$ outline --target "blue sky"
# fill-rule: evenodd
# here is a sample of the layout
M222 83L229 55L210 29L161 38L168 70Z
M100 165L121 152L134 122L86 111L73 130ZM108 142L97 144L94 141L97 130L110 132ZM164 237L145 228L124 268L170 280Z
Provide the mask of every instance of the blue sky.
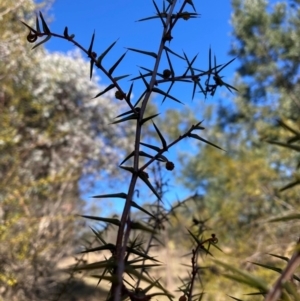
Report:
M65 26L68 26L70 34L75 34L75 39L83 45L88 48L94 29L96 33L94 45L94 51L98 54L102 52L112 43L118 39L118 43L106 57L104 63L108 68L125 52L127 47L156 52L161 36L162 25L158 19L144 22L136 22L136 20L156 14L151 0L112 0L108 1L90 0L56 0L48 14L52 19L49 24L51 31L62 34ZM179 22L173 33L174 38L169 46L174 51L182 54L183 49L190 59L198 53L196 66L202 70L208 67L208 51L210 46L217 59L217 63L225 63L232 59L228 54L230 43L230 37L231 27L229 22L231 11L230 1L222 0L203 0L199 1L194 0L197 11L201 16L198 18ZM128 52L125 58L115 72L116 76L130 73L134 76L138 74L138 66L143 66L151 69L154 63L152 59L136 53ZM204 100L202 94L198 94L192 103L191 98L192 87L186 85L174 90L174 95L188 105L194 106L200 102L204 106L217 101L220 95ZM66 41L53 38L44 45L50 51L66 52L74 49L74 46ZM234 62L221 73L225 76L225 82L232 84L233 75L238 63ZM185 189L181 188L167 197L170 203L176 196L181 197L189 193ZM174 60L175 72L183 73L185 66ZM172 102L167 102L161 110L171 108L178 109L178 105ZM138 96L144 87L135 85L134 95ZM100 73L101 84L109 85L111 83ZM124 81L123 85L125 92L130 82ZM162 1L157 0L157 4L160 8ZM197 119L202 120L201 110ZM175 179L171 178L171 183L175 184ZM162 70L167 66L162 63Z

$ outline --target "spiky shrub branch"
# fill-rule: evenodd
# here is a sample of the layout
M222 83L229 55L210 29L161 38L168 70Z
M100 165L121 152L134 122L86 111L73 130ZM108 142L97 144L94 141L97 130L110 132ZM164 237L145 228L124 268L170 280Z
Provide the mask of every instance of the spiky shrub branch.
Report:
M72 43L83 51L90 58L90 79L92 76L94 67L98 68L112 83L94 97L99 97L112 89L116 89L115 97L120 100L125 100L129 110L118 116L114 124L122 123L131 120L135 120L135 140L132 153L125 158L119 167L131 174L131 178L127 193L119 192L113 194L94 196L98 198L122 198L126 200L122 214L121 219L85 216L89 218L118 226L116 244L107 243L102 239L103 247L87 250L86 252L105 250L111 250L112 256L105 262L94 266L88 265L79 269L96 269L103 268L104 272L100 278L111 281L110 300L116 301L127 296L132 300L149 300L150 296L140 292L138 287L134 293L130 291L125 287L124 273L149 282L163 289L159 283L150 279L146 279L141 274L136 272L137 267L129 262L129 255L134 253L143 259L155 260L146 254L149 250L144 254L137 252L138 246L129 239L133 230L150 231L140 222L134 222L131 218L130 212L132 207L142 210L133 200L133 197L138 179L142 180L160 202L162 198L150 181L147 173L149 166L155 162L164 163L167 170L174 170L174 164L164 155L171 147L187 137L193 138L218 148L216 145L204 139L194 132L204 129L199 122L173 141L168 143L155 123L153 125L161 143L161 147L142 142L142 134L143 126L149 121L154 119L158 114L145 117L145 112L152 93L163 95L163 102L167 99L180 103L182 102L170 93L174 84L178 82L187 82L193 86L192 93L193 99L197 88L205 96L214 95L218 87L224 86L230 91L235 88L224 82L220 73L231 61L222 65L217 64L216 57L212 60L211 50L209 50L209 66L206 72L194 66L197 55L190 60L184 52L182 56L169 48L166 43L171 43L173 30L181 20L188 20L198 17L195 7L192 0L179 1L175 0L164 0L161 10L153 0L153 2L157 15L138 20L145 21L156 19L162 23L163 28L157 52L128 48L131 51L154 58L154 64L152 70L142 67L138 77L133 78L129 91L125 92L119 81L129 75L114 76L114 72L127 53L122 54L118 60L110 68L104 67L103 60L116 43L112 44L103 52L99 55L95 52L93 47L95 36L95 32L92 36L90 44L87 49L75 40L75 34L70 34L67 26L62 35L51 32L41 13L36 18L36 24L35 28L23 23L30 31L27 37L28 42L33 43L37 42L33 48L37 47L53 37L64 39ZM197 241L197 246L193 251L192 280L189 291L184 291L191 301L194 280L197 272L195 259L198 252L205 242L215 242L217 238L213 237L207 241ZM134 81L142 81L145 87L144 91L134 105L131 98ZM174 56L186 62L188 68L181 74L175 74L171 57ZM159 70L164 54L170 67L160 74ZM167 91L161 90L158 86L163 83L170 83ZM133 158L133 166L125 166L124 164L129 158ZM141 163L140 157L148 159L147 163ZM142 149L151 150L151 154ZM146 212L151 216L151 212ZM148 265L144 264L144 268Z

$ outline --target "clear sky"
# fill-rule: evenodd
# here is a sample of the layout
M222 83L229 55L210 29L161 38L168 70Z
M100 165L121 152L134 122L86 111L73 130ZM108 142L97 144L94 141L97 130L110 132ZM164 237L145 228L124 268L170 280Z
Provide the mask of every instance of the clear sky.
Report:
M97 31L94 46L95 51L99 53L104 50L113 42L119 38L117 45L107 57L107 64L113 63L123 52L127 47L156 51L161 34L161 25L158 19L145 22L135 22L136 20L156 14L151 0L108 0L104 1L92 0L56 0L49 13L52 18L50 27L53 32L62 33L66 25L69 29L69 33L74 33L76 40L88 47L93 31ZM183 49L190 58L199 53L198 66L203 68L207 67L208 50L210 46L217 57L219 63L224 63L231 59L227 54L230 43L230 34L231 28L229 22L231 11L230 1L224 0L194 0L197 11L200 15L199 19L182 20L173 34L174 38L169 46L181 53ZM118 69L119 72L131 70L131 74L137 74L136 64L144 62L144 57L135 53L129 53ZM73 45L63 40L52 39L46 44L46 48L52 51L66 51L74 49ZM234 64L226 69L224 74L229 76L233 74ZM162 0L156 3L161 7ZM106 83L106 79L102 77L103 83Z
M136 20L154 15L156 11L151 0L144 0L56 0L48 14L53 20L48 24L52 32L62 34L65 26L69 27L69 34L75 34L75 39L87 48L88 48L94 29L96 33L94 45L94 51L98 54L102 52L113 42L118 39L118 43L106 57L104 63L108 68L126 51L125 47L128 47L157 52L162 26L158 19L144 22L136 22ZM231 6L229 0L194 0L197 11L200 15L199 18L180 22L173 33L174 38L169 46L173 50L181 54L183 49L190 59L198 53L197 67L203 70L208 67L208 51L210 46L217 59L217 63L225 63L232 59L228 54L231 40L230 36L231 28L230 24ZM155 60L136 53L129 52L116 71L116 75L131 74L138 75L138 66L143 66L151 69ZM191 102L192 86L186 86L175 91L174 95L188 105L194 105L200 101L204 106L212 102L217 101L220 95L205 100L201 94L197 94L196 98ZM74 49L74 46L66 41L53 38L44 45L50 51L66 52ZM225 76L224 80L231 85L235 68L238 66L236 61L225 69L221 75ZM172 201L176 194L181 197L189 192L181 189L171 196L167 200ZM179 73L183 73L185 65L181 65L174 60L175 73L177 68ZM172 107L179 109L175 102L168 102L163 109ZM134 91L134 95L139 95L143 88L137 85ZM105 77L98 73L101 78L101 84L110 84ZM163 1L158 0L156 2L160 8ZM125 80L123 85L129 86L130 82ZM199 112L199 120L202 120L201 112ZM187 7L192 13L192 7ZM171 183L175 181L171 177Z

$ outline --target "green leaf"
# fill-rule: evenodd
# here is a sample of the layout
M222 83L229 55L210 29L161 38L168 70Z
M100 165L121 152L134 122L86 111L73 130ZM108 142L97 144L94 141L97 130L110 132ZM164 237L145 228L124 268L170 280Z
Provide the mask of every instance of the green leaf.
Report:
M42 23L44 33L49 34L47 35L51 34L51 32L46 23L41 12L39 12L39 13Z
M109 86L105 88L102 92L98 93L94 98L96 98L104 94L115 87L115 84L110 84Z
M125 56L127 52L125 52L116 62L109 70L108 72L111 76L112 74L116 68L118 66Z
M140 53L150 56L154 57L155 59L157 58L157 54L153 52L145 51L132 48L126 48L129 50Z
M50 41L51 35L48 35L45 39L36 44L35 45L32 49L34 49L41 45L41 44L46 43L49 39Z
M114 46L118 40L117 40L111 44L98 58L97 62L101 65L103 59L107 54Z
M161 133L153 121L153 124L160 139L162 143L162 146L164 150L167 150L167 145L166 141Z
M210 142L196 134L191 133L187 135L189 136L187 137L190 137L201 141L205 143L215 147L219 149L224 151L223 149L216 145Z
M92 198L121 198L125 199L127 198L127 194L125 193L116 193L114 194L106 194L93 196Z
M81 215L80 215L81 217L94 220L102 222L114 224L114 225L119 226L120 224L120 220L119 220L115 218L107 218L95 216Z

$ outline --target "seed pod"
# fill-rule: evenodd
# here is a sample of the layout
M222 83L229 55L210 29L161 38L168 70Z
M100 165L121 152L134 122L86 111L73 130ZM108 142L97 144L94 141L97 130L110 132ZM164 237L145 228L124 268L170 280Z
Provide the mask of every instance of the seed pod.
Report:
M189 15L191 14L187 12L183 12L181 16L182 16L183 19L187 21L188 20L189 20L191 15Z
M120 100L122 100L126 98L126 94L118 90L115 92L115 97Z
M175 166L173 162L169 161L167 162L166 163L166 169L170 171L172 171L173 170Z
M163 78L166 79L170 77L172 73L171 70L167 69L166 68L163 72Z

